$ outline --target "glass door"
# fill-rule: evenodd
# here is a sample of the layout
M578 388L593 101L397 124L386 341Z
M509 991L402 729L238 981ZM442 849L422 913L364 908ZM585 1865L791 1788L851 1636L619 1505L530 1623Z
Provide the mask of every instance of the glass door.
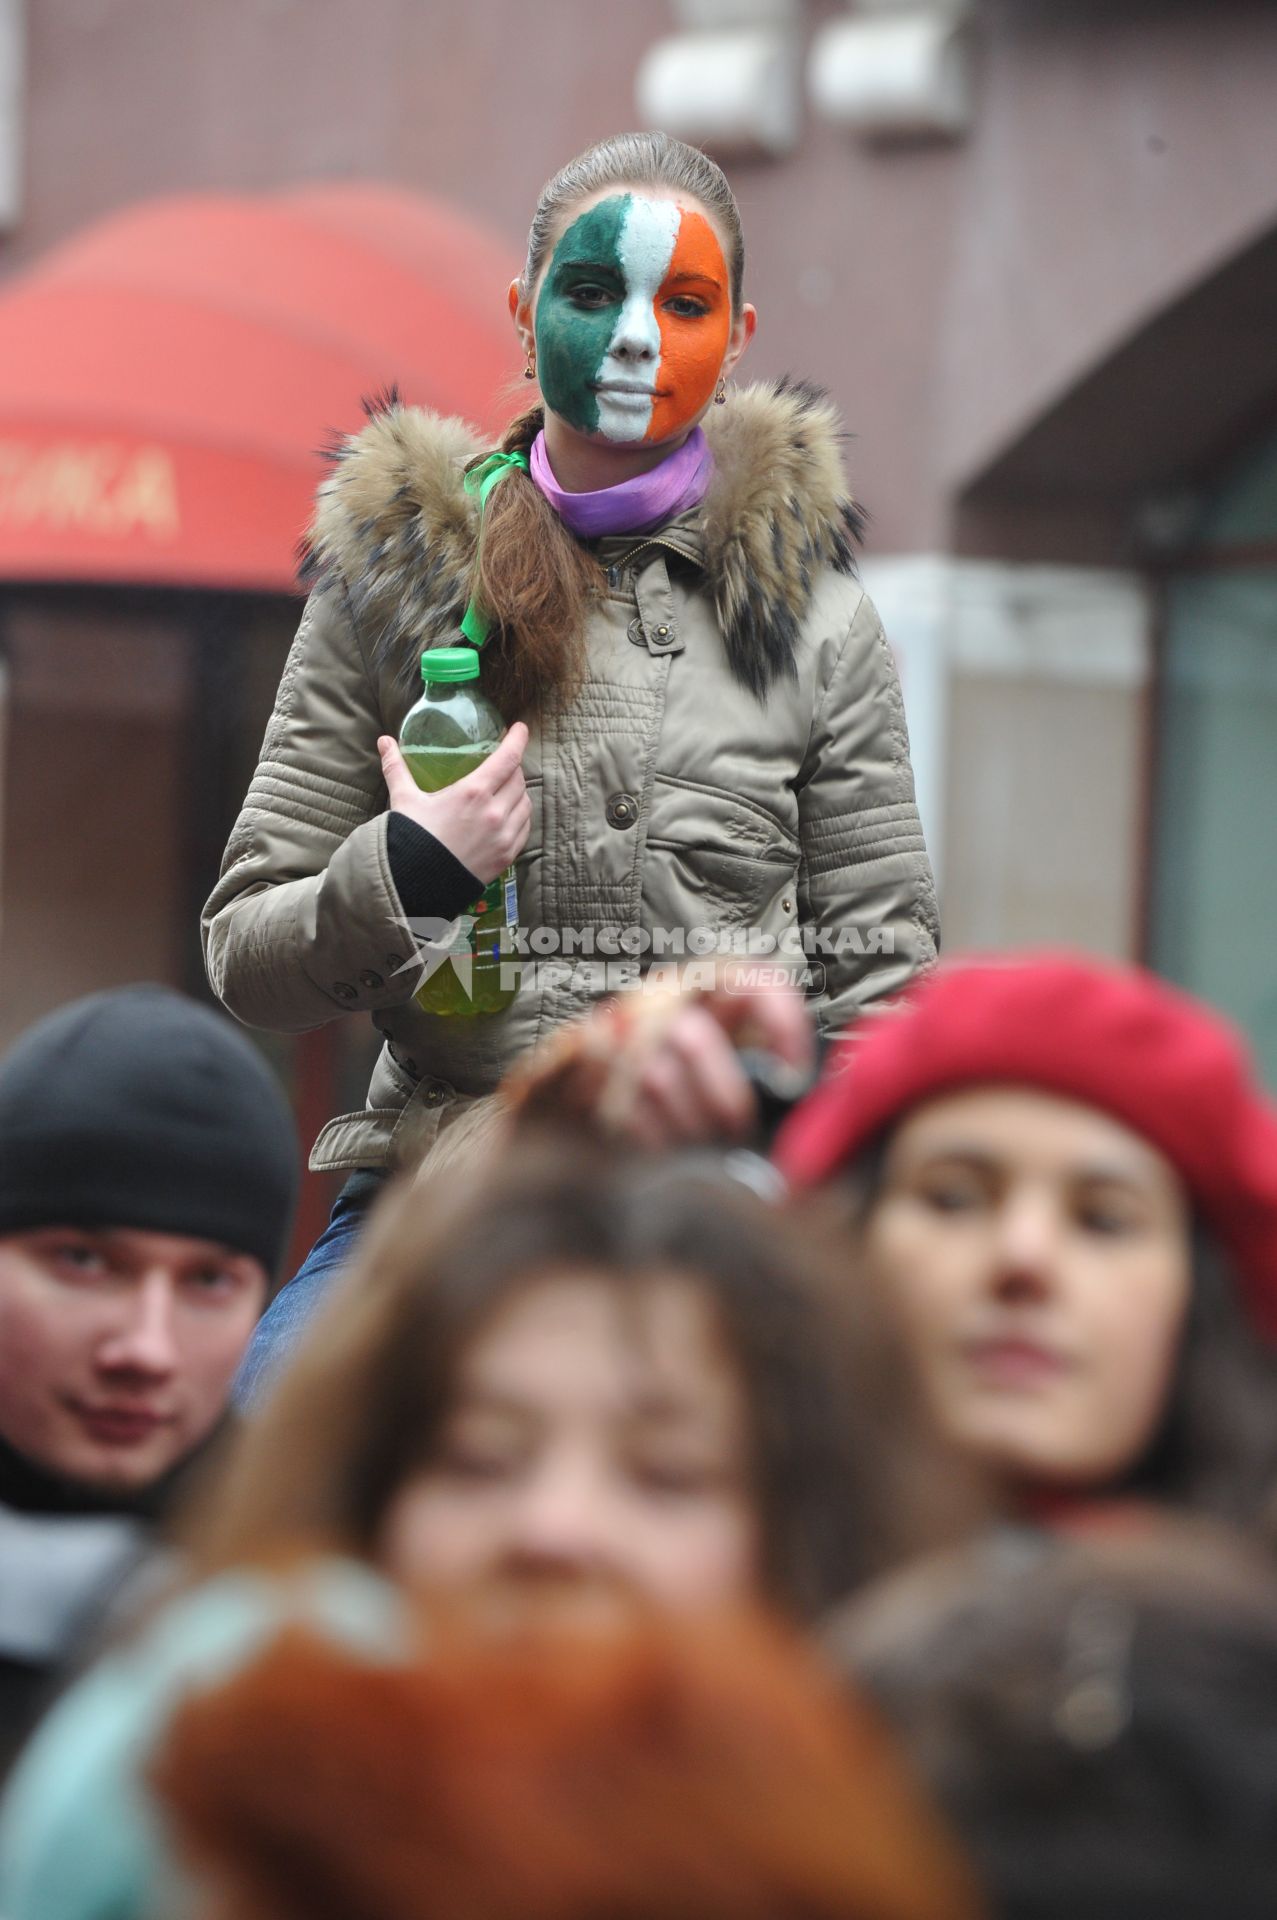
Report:
M1277 1090L1277 448L1275 441L1247 460L1211 505L1186 568L1169 579L1158 702L1151 959L1158 971L1212 1002L1247 1030L1269 1085Z

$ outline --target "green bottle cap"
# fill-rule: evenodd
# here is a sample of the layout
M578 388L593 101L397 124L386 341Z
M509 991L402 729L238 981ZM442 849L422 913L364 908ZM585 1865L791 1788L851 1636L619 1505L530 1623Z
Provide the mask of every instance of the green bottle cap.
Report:
M480 659L477 651L469 646L427 649L421 659L422 680L428 684L463 682L478 678L480 673Z

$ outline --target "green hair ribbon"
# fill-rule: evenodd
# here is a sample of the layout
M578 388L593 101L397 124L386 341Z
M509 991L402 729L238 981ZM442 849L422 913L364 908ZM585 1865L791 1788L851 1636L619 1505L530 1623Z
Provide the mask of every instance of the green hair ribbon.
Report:
M531 471L528 455L520 451L509 452L493 451L464 474L463 483L465 493L478 498L480 522L480 541L482 537L482 517L493 488L512 470ZM477 649L482 648L489 636L494 623L492 617L472 596L459 625L463 638Z

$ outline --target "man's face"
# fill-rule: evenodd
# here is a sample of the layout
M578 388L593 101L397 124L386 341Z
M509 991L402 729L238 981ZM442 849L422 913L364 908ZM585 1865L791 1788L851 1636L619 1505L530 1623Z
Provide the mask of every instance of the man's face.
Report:
M265 1302L268 1280L261 1262L207 1241L129 1229L46 1228L0 1237L0 1435L37 1466L106 1494L139 1492L164 1475L209 1435L226 1407L231 1381Z

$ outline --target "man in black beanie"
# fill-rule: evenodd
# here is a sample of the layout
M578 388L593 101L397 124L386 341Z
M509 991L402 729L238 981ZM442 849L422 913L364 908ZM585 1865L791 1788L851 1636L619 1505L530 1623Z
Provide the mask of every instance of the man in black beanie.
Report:
M299 1177L296 1133L279 1085L251 1043L220 1016L165 988L138 986L91 996L58 1010L24 1035L0 1064L0 1776L35 1718L52 1679L123 1572L135 1562L191 1466L224 1420L234 1375L285 1253Z

